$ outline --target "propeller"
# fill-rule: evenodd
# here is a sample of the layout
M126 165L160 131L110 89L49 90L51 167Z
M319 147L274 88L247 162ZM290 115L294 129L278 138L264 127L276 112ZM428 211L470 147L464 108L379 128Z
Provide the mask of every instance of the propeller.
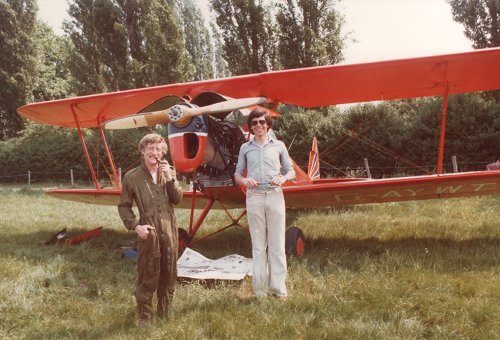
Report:
M125 129L152 126L158 124L165 124L173 122L181 122L203 114L213 114L223 112L232 111L243 108L264 103L267 99L264 97L250 97L252 98L233 99L204 106L198 107L188 103L183 103L175 105L167 109L158 111L134 114L113 119L107 121L102 124L103 128L108 129Z

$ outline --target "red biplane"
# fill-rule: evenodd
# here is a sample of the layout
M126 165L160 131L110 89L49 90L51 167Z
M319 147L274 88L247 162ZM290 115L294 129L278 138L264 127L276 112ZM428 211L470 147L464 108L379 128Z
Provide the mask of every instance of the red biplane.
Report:
M283 189L288 209L333 207L346 205L500 194L500 170L443 174L442 169L448 95L452 94L500 89L500 47L463 53L360 64L328 66L278 71L219 79L161 86L29 104L18 109L19 114L36 122L77 129L96 189L49 189L48 194L59 198L87 203L117 205L120 188L117 172L103 132L104 128L130 128L167 123L171 157L178 173L189 176L195 185L193 191L186 193L181 207L192 209L188 231L181 230L180 235L186 246L191 242L209 211L214 208L225 209L234 225L238 225L245 212L234 218L229 214L228 209L245 207L245 191L234 184L233 174L239 148L246 138L240 127L234 123L234 116L246 114L252 106L272 102L276 108L279 103L308 107L431 96L443 96L439 147L437 151L437 173L432 175L383 179L319 179L313 151L308 174L295 165L297 176L295 182L287 184ZM100 188L81 132L82 128L99 128L112 171L115 189ZM287 230L287 248L297 255L302 255L304 241L302 233L297 227ZM193 213L195 209L202 209L195 222Z

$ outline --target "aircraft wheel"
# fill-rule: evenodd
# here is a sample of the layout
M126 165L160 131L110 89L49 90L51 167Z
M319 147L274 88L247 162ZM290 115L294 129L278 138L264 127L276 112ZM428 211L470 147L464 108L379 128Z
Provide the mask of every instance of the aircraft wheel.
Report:
M303 233L300 228L293 226L287 229L285 234L286 240L285 245L286 251L288 255L292 255L298 257L302 257L304 253L305 245L305 238Z
M188 233L185 229L181 228L178 228L178 249L179 255L182 254L182 253L188 245L190 241L190 238Z

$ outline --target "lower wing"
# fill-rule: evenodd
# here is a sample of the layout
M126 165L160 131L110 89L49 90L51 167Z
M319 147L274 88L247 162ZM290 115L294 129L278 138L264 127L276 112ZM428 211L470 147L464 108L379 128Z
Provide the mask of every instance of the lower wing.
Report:
M293 209L334 207L358 204L380 203L419 200L500 194L500 171L481 171L477 172L470 172L439 175L433 175L384 179L347 181L337 182L327 179L314 181L310 184L290 186L284 188L287 207Z
M283 188L287 208L292 209L337 207L349 205L406 201L473 196L492 195L500 195L500 170L486 171L407 177L384 179L322 179L293 183ZM245 195L240 187L212 187L205 189L203 193L188 191L184 192L184 198L175 208L189 209L194 205L194 209L203 209L210 200L222 203L222 205L214 205L213 209L230 208L245 208ZM53 189L46 192L51 196L62 199L79 202L102 205L118 206L121 190L117 189Z

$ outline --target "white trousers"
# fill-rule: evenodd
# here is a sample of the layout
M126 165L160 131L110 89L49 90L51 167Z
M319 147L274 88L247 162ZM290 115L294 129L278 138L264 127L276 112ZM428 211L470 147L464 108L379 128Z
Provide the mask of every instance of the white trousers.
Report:
M282 189L278 187L265 190L247 189L246 200L247 215L251 237L252 245L252 275L253 291L257 297L263 297L269 294L273 294L282 297L288 296L285 283L287 272L287 267L285 249L285 204Z

